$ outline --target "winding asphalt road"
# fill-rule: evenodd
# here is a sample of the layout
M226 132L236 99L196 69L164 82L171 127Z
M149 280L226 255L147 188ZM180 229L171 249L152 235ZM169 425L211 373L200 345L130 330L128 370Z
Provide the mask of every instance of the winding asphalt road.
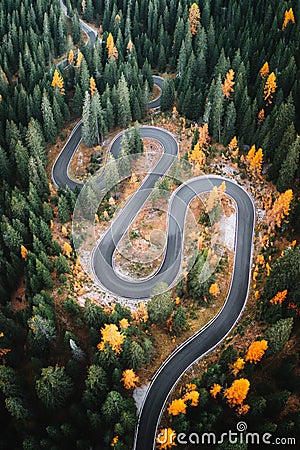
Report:
M231 284L225 304L219 314L206 326L174 351L156 373L149 387L140 412L134 440L134 450L153 450L155 446L155 438L163 408L171 391L181 376L190 366L209 352L225 338L237 322L245 306L249 288L252 254L252 248L255 214L253 202L247 192L233 181L217 176L198 177L190 180L178 188L173 194L169 205L168 230L164 261L155 276L147 280L132 282L119 277L113 269L112 258L115 248L125 231L150 195L156 181L168 171L178 153L178 147L175 138L165 130L153 127L141 127L142 136L156 139L163 145L164 153L151 173L146 177L142 185L119 214L94 251L92 264L96 276L103 287L114 294L137 299L148 298L153 288L158 282L163 281L172 286L180 271L184 228L186 211L191 200L201 193L207 192L226 181L226 193L235 201L237 209L237 217L235 243L235 258ZM81 122L79 122L73 131L67 143L53 166L52 177L55 185L68 186L72 189L83 186L68 178L68 165L81 140ZM120 147L121 135L112 143L110 151L117 157ZM105 183L104 172L99 177L99 184Z

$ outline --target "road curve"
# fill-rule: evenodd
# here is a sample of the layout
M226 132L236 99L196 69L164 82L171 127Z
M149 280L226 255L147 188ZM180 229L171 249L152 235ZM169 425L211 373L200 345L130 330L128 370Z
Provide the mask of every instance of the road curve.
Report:
M154 377L150 385L140 412L134 442L133 450L151 450L155 448L155 439L156 433L164 406L172 390L182 375L190 366L203 357L222 341L236 324L246 304L249 289L252 254L252 247L255 217L254 205L246 191L232 181L226 180L226 193L234 199L237 207L237 218L235 242L235 258L230 289L223 308L213 320L171 354L161 367ZM193 191L199 193L207 191L213 186L219 186L225 178L210 176L191 179L187 184ZM178 193L185 198L185 184Z
M159 88L160 94L157 98L153 100L148 103L148 109L153 109L151 110L159 109L160 107L160 100L163 84L164 82L164 78L157 76L153 75L154 84Z
M252 246L255 215L253 203L250 197L244 189L232 181L218 176L209 176L194 178L179 187L174 193L170 202L167 241L164 261L156 275L148 280L132 282L119 277L113 268L112 257L117 244L122 237L126 228L133 220L149 196L155 183L169 168L177 155L178 147L175 138L165 130L154 127L141 127L141 136L156 139L163 144L164 153L153 170L146 178L141 186L117 217L94 251L92 264L94 272L100 284L107 290L119 296L140 299L149 297L154 286L160 281L165 281L169 286L173 284L181 268L181 256L186 210L191 200L201 193L209 191L215 186L219 186L224 180L226 184L226 193L235 201L237 209L237 217L235 247L235 259L231 285L224 307L217 317L175 351L163 365L155 376L149 388L139 416L134 445L134 450L149 450L155 448L155 438L156 432L164 405L171 391L183 373L197 360L201 358L217 345L227 335L237 322L247 300L251 268ZM112 144L110 151L117 157L120 147L122 137L121 133ZM98 180L101 187L105 187L105 179L103 171ZM62 173L67 181L67 173L62 170ZM57 170L61 169L58 164Z
M231 284L224 306L217 316L201 330L174 351L167 359L155 375L146 394L138 419L133 448L135 450L153 450L155 446L155 437L163 409L170 393L182 375L191 365L204 356L223 340L237 322L246 304L250 280L255 212L253 202L245 190L232 181L216 176L199 177L190 180L178 188L172 196L169 207L168 233L164 260L157 274L150 279L134 283L119 277L113 270L112 257L116 244L122 237L124 230L124 224L129 225L149 196L156 181L167 172L178 153L177 143L173 136L164 130L153 127L141 127L142 136L157 139L163 144L164 152L154 169L146 178L141 186L118 216L93 253L94 272L99 281L107 290L123 297L140 298L149 297L152 289L160 281L165 281L169 286L176 280L181 266L181 256L186 209L194 197L226 181L226 192L235 201L237 209L237 218L235 242L235 258ZM64 187L69 186L73 191L76 187L81 188L82 184L76 182L68 177L68 166L74 153L80 144L82 132L82 122L78 122L52 169L52 178L55 185ZM117 157L121 141L121 135L113 143L110 150ZM153 100L148 106L151 110L159 107L160 98ZM154 82L161 88L163 81L157 77ZM104 171L99 178L100 184L105 182Z

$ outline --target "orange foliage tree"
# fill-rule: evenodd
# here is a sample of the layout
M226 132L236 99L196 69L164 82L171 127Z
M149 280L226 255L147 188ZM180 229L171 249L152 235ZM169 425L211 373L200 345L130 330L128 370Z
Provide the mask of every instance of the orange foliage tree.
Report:
M11 350L7 348L1 348L0 346L0 358L3 358L6 354L10 352ZM2 331L0 334L0 338L4 337L4 333Z
M189 154L189 160L191 163L194 162L196 166L196 167L200 169L204 167L206 163L206 156L202 149L200 147L199 141L194 147L194 149Z
M56 69L53 76L52 82L51 84L53 88L58 88L60 92L61 95L64 95L65 93L64 86L64 82L63 78L59 73L57 69Z
M243 378L239 378L241 379L234 380L231 386L225 390L224 395L224 396L227 400L228 404L232 407L242 405L244 401L247 396L250 386L250 382L247 379Z
M135 388L139 380L139 378L132 369L126 369L122 374L123 376L121 380L123 382L125 389L129 389Z
M190 32L191 32L192 35L196 35L198 31L198 29L200 22L200 10L197 4L195 3L193 3L190 8L189 13Z
M111 442L110 445L111 447L115 447L115 446L118 442L119 441L119 437L118 436L114 436L114 437Z
M261 360L264 354L268 347L268 344L266 340L262 340L260 341L256 341L252 342L248 349L245 359L247 361L255 364Z
M184 400L185 399L180 398L178 399L173 400L168 408L168 413L171 415L175 416L181 414L186 414L186 410L187 406Z
M233 87L235 83L234 81L234 77L235 73L231 68L227 73L225 77L224 83L222 85L222 89L225 97L228 99L230 98L230 94L235 91L234 90Z
M284 218L289 214L290 208L291 203L293 198L293 191L290 189L280 195L275 201L272 208L268 211L267 216L267 220L269 224L269 227L271 230L275 228L275 226L280 227Z
M89 88L91 96L93 96L97 91L97 87L95 81L93 77L91 77L90 80Z
M114 43L114 39L111 33L109 33L107 40L106 45L108 52L108 59L112 58L117 59L118 59L118 52L117 48L116 48Z
M20 252L21 250L21 255L22 259L26 260L28 253L28 251L24 245L21 245L21 249Z
M99 351L104 351L105 353L106 349L105 344L109 344L113 351L117 354L121 353L122 349L121 347L124 342L125 338L125 336L119 331L117 326L114 324L105 324L103 328L100 330L102 338L102 340L97 346L97 347Z
M237 360L233 363L229 365L234 375L237 375L240 371L244 369L245 363L244 359L242 358L237 358Z
M282 25L282 31L284 31L288 23L291 22L292 22L294 25L295 21L293 10L291 7L290 9L285 11L283 24Z
M159 449L160 450L166 450L170 449L174 446L176 446L175 437L176 439L176 433L173 429L169 428L163 428L165 429L161 429L156 440L157 445Z
M200 146L200 149L207 149L208 145L209 145L210 139L208 128L208 124L206 122L201 128L200 126L198 130L199 132L199 137L198 142Z
M265 113L264 109L261 109L258 114L258 124L262 124L264 122L265 118Z
M198 391L193 390L186 393L183 398L184 401L191 401L191 406L198 406L199 397L200 395Z
M260 74L262 78L265 78L268 74L269 76L270 71L268 62L266 61L260 70Z
M72 250L73 250L71 246L68 242L65 242L63 246L63 251L65 255L69 258L71 257Z
M247 404L243 404L241 405L236 409L238 410L236 410L239 415L243 415L247 414L250 409L250 406Z
M239 150L237 138L238 137L234 136L228 145L228 149L230 154L233 158L237 157Z
M275 305L279 304L280 306L286 298L288 293L287 289L282 291L281 291L276 294L270 301L271 304Z
M68 60L69 64L74 65L74 51L71 49L69 52L68 56Z
M261 148L260 147L257 151L255 145L253 145L250 149L246 157L246 159L249 164L250 170L254 172L255 174L259 174L261 173L263 158L263 152Z
M219 288L217 283L213 283L213 285L212 283L209 289L209 293L214 296L217 296L220 292Z
M82 52L79 51L77 56L76 67L80 67L82 62L83 56Z
M214 397L212 398L216 398L217 394L221 392L222 388L223 387L219 384L215 383L211 388L210 390L210 394Z
M264 89L264 100L268 103L266 104L271 104L272 102L273 96L277 88L276 77L275 73L273 71L268 77L265 84Z

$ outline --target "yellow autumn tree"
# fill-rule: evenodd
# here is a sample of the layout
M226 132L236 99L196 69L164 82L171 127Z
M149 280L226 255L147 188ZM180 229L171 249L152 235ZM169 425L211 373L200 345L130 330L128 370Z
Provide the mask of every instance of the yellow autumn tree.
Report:
M264 100L268 103L266 104L271 104L272 102L273 97L276 90L277 89L276 76L274 72L270 73L266 81L264 88Z
M253 145L250 149L246 157L246 161L249 163L249 167L251 171L255 174L260 174L261 172L263 160L263 152L261 148L260 147L257 151L255 145Z
M172 429L168 427L169 428L160 429L158 436L156 439L156 443L158 447L159 450L166 450L170 449L175 446L176 446L175 437L176 439L176 432Z
M110 445L111 447L115 447L115 446L118 442L119 441L119 437L118 436L114 436L114 437L111 442Z
M63 251L65 255L69 258L71 257L72 250L73 250L71 246L68 242L65 242L63 246Z
M206 149L207 149L208 146L210 142L210 138L208 128L208 124L206 123L201 127L199 127L198 132L199 130L199 135L198 142L201 150Z
M217 283L213 283L213 285L212 283L209 289L209 293L214 296L215 296L219 295L220 291Z
M131 39L130 39L127 45L127 49L131 54L132 52L134 45Z
M118 51L116 47L115 48L114 39L112 33L109 33L107 40L106 45L108 52L108 59L112 58L117 59L118 59Z
M244 415L248 413L250 409L250 406L247 404L243 404L241 405L236 409L238 410L236 410L239 415Z
M234 92L234 91L233 87L235 83L234 80L235 72L231 68L227 73L225 77L224 83L222 84L222 88L224 95L227 99L229 99L232 92Z
M238 141L236 136L234 136L228 145L228 149L230 156L234 157L233 158L237 157L237 156L239 152Z
M213 398L216 398L217 394L221 392L222 388L222 386L220 384L214 383L214 385L212 386L210 390L210 394L211 394Z
M288 292L286 288L285 290L278 292L270 301L271 304L275 305L279 304L280 306L286 298Z
M57 69L56 69L53 76L52 82L51 84L53 88L58 88L60 92L61 95L64 95L65 93L64 86L64 82L63 78L59 73Z
M186 393L183 398L184 401L189 401L191 402L191 406L198 406L199 396L200 396L199 392L193 390Z
M201 150L200 145L198 141L197 143L192 151L189 155L189 162L194 163L195 163L196 167L200 169L204 167L206 163L206 156L202 149Z
M68 56L68 60L69 64L74 65L74 51L71 49L69 52Z
M66 227L64 226L62 226L61 231L63 235L64 236L68 236L68 231Z
M184 400L185 399L180 398L178 399L173 400L168 408L168 413L171 415L175 416L181 414L186 414L186 410L187 406Z
M237 359L234 363L230 364L229 365L230 369L231 369L233 374L236 375L242 370L244 369L245 363L244 359L242 358L237 358Z
M0 75L3 79L3 81L7 84L9 83L8 78L6 74L2 68L0 71Z
M265 78L268 74L269 76L270 71L268 62L266 61L260 70L260 74L262 78Z
M285 11L283 24L282 25L282 31L284 31L288 23L291 22L294 24L295 24L295 22L294 13L292 8L289 8L291 9Z
M259 148L255 154L255 155L252 161L252 165L254 170L257 174L260 174L262 169L263 157L263 153L262 148Z
M113 351L117 354L121 353L122 349L121 347L124 342L125 338L125 336L118 329L117 325L113 324L105 324L103 328L100 331L102 338L101 342L97 345L98 350L106 352L106 348L105 344L109 344Z
M259 125L263 123L265 119L265 110L263 109L261 109L258 114L257 119L258 117L258 123Z
M2 348L0 345L0 358L2 358L11 351L11 350L7 348ZM0 338L4 337L4 333L2 332L0 332Z
M224 391L224 396L227 400L228 404L232 407L238 406L243 404L244 401L247 396L250 386L250 381L244 378L239 378L241 379L234 380L231 386Z
M128 329L130 325L128 321L128 319L124 318L120 320L119 323L120 328L127 329Z
M280 227L282 223L284 218L289 214L290 210L290 206L293 199L293 191L290 189L280 195L275 201L272 207L267 214L267 219L269 226L271 230L275 228L275 226Z
M132 369L125 369L122 374L123 376L121 380L123 382L125 389L129 390L130 389L135 388L139 380L139 378Z
M201 17L199 6L195 3L193 3L190 8L189 11L189 17L190 31L192 35L196 35L198 31L198 29L200 22L200 15Z
M76 67L80 67L82 62L83 56L82 52L79 51L77 56Z
M247 361L255 364L261 360L264 354L268 347L268 344L266 340L263 340L259 341L255 341L251 343L246 354L245 359Z
M214 186L214 187L210 192L206 205L206 212L209 213L217 206L220 200L220 198L218 190L216 186Z
M92 76L90 79L89 88L91 96L92 96L97 92L97 88L95 80Z
M21 251L20 249L22 259L26 260L28 253L28 251L24 245L21 245Z

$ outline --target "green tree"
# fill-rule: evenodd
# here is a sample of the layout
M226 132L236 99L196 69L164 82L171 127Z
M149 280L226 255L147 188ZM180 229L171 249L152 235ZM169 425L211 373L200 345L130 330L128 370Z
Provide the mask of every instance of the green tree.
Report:
M55 409L59 407L64 405L70 396L73 391L73 385L72 381L69 376L65 372L64 367L59 367L57 364L54 368L52 365L42 369L40 378L37 379L36 384L36 390L37 394L40 399L48 408Z
M145 362L145 356L144 351L140 344L134 341L132 341L130 345L130 351L128 355L128 365L134 370L135 370L141 367Z
M55 122L53 113L51 105L47 94L45 90L44 90L41 107L43 120L43 125L44 133L46 140L50 142L50 143L54 143L56 138L57 132L57 128Z
M119 392L115 391L110 391L107 396L106 399L101 408L102 413L106 422L106 423L111 424L119 418L123 410L124 410L125 404L124 400L122 396Z
M300 136L299 135L291 146L287 151L286 157L282 164L280 169L278 178L276 182L276 186L279 192L284 192L290 187L293 180L296 172L298 168L300 152Z
M91 108L90 95L88 91L85 92L83 107L82 118L83 125L82 126L82 137L83 141L87 146L91 146L94 144L93 139L91 136L92 132L91 127Z
M180 334L186 326L187 324L187 319L186 314L183 308L181 307L179 307L177 311L175 313L173 317L173 325L172 329L173 329L176 335L180 335Z
M10 414L18 420L28 420L31 416L30 412L26 406L23 399L19 397L9 397L5 399L5 405Z
M131 120L131 116L130 101L129 91L128 86L124 75L123 72L118 83L117 93L118 99L118 125L124 128L128 126Z
M166 79L164 82L162 89L161 98L161 110L164 111L171 109L174 104L175 98L175 94L174 83L172 80Z
M267 329L265 333L265 338L268 342L268 346L267 355L274 355L283 349L285 345L289 339L292 331L293 325L293 318L288 318L286 319L281 319Z
M170 316L172 312L173 308L173 304L171 298L171 293L166 283L161 282L152 290L151 298L147 304L147 309L150 322L154 323L159 324L165 323Z
M97 305L90 300L88 298L85 303L84 314L85 321L86 321L89 326L95 328L95 329L99 329L103 326L107 319L107 316L104 311L103 308Z
M94 364L90 366L89 365L87 377L85 381L86 388L93 392L96 396L100 396L102 394L107 392L108 388L107 380L107 376L106 373L102 367Z
M114 191L115 193L118 191L119 187L119 181L120 177L119 175L117 162L112 154L110 154L108 158L108 159L105 171L105 178L106 188L107 192Z

